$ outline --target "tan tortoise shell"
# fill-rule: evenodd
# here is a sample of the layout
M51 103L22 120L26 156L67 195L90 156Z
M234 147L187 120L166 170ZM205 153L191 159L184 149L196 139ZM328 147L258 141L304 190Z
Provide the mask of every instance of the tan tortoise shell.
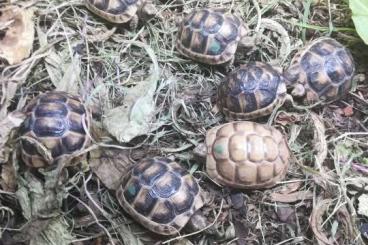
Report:
M283 103L286 96L286 86L282 75L269 64L260 62L251 62L247 64L239 67L227 75L218 88L217 99L217 103L219 107L225 115L228 120L247 120L257 118L271 114L274 109L279 105Z
M82 102L81 97L58 91L53 91L41 94L32 100L24 109L24 113L26 114L26 118L20 129L21 138L20 142L21 150L21 156L26 165L37 168L50 166L56 163L60 158L71 156L84 149L89 142L89 138L86 131L90 126L90 113ZM51 154L51 159L47 160L39 152L36 146L26 139L26 137L31 138L45 147Z
M226 13L224 9L197 9L188 15L182 22L179 28L176 46L180 53L187 57L200 62L210 64L221 64L230 61L234 56L239 42L247 33L247 29L243 22L239 18L232 14Z
M86 5L89 10L101 17L113 23L125 23L131 20L132 18L142 6L145 2L145 0L85 0Z
M284 75L287 81L291 85L302 84L306 91L306 96L305 98L308 103L313 103L322 100L330 102L340 98L348 92L352 85L352 80L355 70L355 66L353 58L349 50L337 41L334 39L327 37L322 37L312 41L307 45L293 57L290 67L285 71Z
M291 154L286 141L281 133L276 129L270 126L247 121L240 121L238 122L232 122L221 125L211 129L207 133L206 137L207 155L206 166L207 172L212 179L220 184L236 188L244 189L268 188L273 186L284 177L287 171Z
M186 170L177 163L166 158L155 157L144 159L136 165L124 178L121 185L116 192L117 199L124 210L142 225L153 232L164 235L170 235L177 234L187 223L193 214L204 205L204 199L201 188L193 176Z

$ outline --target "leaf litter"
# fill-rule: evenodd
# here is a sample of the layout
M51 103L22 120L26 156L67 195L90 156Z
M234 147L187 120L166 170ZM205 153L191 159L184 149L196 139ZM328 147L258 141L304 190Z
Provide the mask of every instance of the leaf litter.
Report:
M32 53L13 65L0 68L0 167L1 171L0 208L1 240L17 242L26 240L33 244L86 244L90 241L106 244L157 244L170 240L148 232L121 210L113 192L129 168L142 158L158 155L173 157L194 173L204 188L217 196L205 214L217 230L216 238L203 233L179 239L177 244L335 244L363 244L360 232L368 221L366 215L367 172L362 171L367 167L368 87L365 81L368 74L366 63L368 53L357 34L353 32L347 3L340 1L314 1L309 5L301 1L242 1L154 2L164 18L143 22L139 30L131 31L105 22L89 12L79 1L12 1L27 9L32 6L34 23L36 32ZM285 133L295 157L295 164L291 165L286 179L273 189L243 193L242 205L235 205L227 193L206 179L203 165L194 158L192 152L193 147L203 140L206 130L224 121L214 106L217 86L226 73L222 68L202 65L181 57L174 48L177 30L176 19L188 13L194 8L203 6L222 7L234 10L252 27L260 30L257 45L248 52L238 53L233 67L251 60L267 61L284 68L305 41L330 34L352 49L357 64L358 82L344 100L322 107L294 109L285 104L270 121ZM31 171L23 166L16 155L17 129L23 118L19 110L33 97L40 93L54 89L79 93L85 98L93 113L92 147L86 151L86 157L81 163L66 169L47 172Z
M10 65L17 64L30 55L33 46L34 36L33 8L24 9L20 8L14 5L13 6L9 5L11 6L4 7L0 9L0 31L1 35L0 42L0 58L6 61Z

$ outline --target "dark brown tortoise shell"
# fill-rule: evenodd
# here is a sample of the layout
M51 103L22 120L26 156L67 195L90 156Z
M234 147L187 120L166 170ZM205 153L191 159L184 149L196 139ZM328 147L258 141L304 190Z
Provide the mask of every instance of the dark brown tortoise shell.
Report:
M355 66L353 58L349 50L333 38L323 37L314 40L303 49L296 54L292 60L289 68L285 71L284 75L288 83L295 88L291 95L296 96L304 96L306 103L314 103L321 100L328 102L336 100L344 96L350 89L352 85L352 80L355 70Z
M247 30L243 22L239 18L232 14L227 13L222 9L197 9L188 15L182 22L179 28L176 47L180 53L187 57L203 63L212 64L221 64L230 61L233 57L236 51L239 41L247 34Z
M218 88L218 95L217 102L220 108L228 120L247 120L269 115L277 105L281 104L284 100L286 95L286 86L282 75L270 65L262 62L252 62L248 64L240 66L229 74L225 78Z
M87 109L83 103L80 97L63 92L57 91L52 91L40 95L33 99L24 109L24 113L26 114L26 118L20 129L21 137L21 155L24 162L29 166L38 168L41 167L46 167L53 164L63 157L70 156L84 149L88 142L88 138L86 130L89 130L90 122L90 115ZM51 159L47 160L39 152L36 146L24 137L30 138L36 141L45 147L51 154Z
M116 193L119 202L123 209L144 226L153 232L165 235L177 234L187 223L195 211L199 210L204 204L202 193L201 189L194 177L186 170L177 163L166 158L155 157L155 158L144 159L133 168L124 179L122 184Z

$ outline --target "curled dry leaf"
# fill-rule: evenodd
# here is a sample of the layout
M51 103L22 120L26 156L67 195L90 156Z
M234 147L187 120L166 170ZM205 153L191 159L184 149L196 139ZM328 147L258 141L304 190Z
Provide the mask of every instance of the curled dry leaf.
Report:
M320 171L323 172L323 168L322 167L325 160L327 156L327 148L328 150L325 132L325 127L323 121L320 116L314 113L311 113L311 117L314 127L314 148L316 152L317 153L315 157L316 161L316 164Z
M270 196L272 202L273 202L292 203L298 201L306 200L309 199L313 199L313 194L312 192L307 190L308 191L300 191L292 193L285 194L277 193L272 193Z
M0 57L6 60L10 65L17 64L30 55L32 49L34 38L34 32L33 11L32 9L22 9L16 6L8 6L0 9Z
M322 224L323 222L323 217L324 213L328 211L329 207L332 203L332 199L324 199L326 200L319 201L313 209L311 215L309 219L309 222L314 233L320 245L321 244L329 244L333 245L333 242L329 240L323 230Z
M317 202L316 206L314 206L310 217L309 222L314 233L317 239L319 244L324 245L329 244L333 245L338 244L349 244L342 241L336 241L340 237L341 239L346 238L350 238L354 237L354 231L351 223L352 223L351 215L350 214L345 206L340 206L336 211L334 216L337 220L339 227L338 234L334 235L335 239L329 239L324 231L322 225L324 222L323 218L327 213L330 207L333 203L333 199L326 199Z
M99 178L107 188L114 190L118 187L121 182L122 178L127 172L128 169L132 166L132 162L130 161L128 156L129 152L128 151L113 149L98 149L91 152L91 158L89 164L92 170Z
M303 182L299 181L295 182L293 182L286 184L283 186L282 187L279 192L281 194L286 194L291 193L296 191L302 186Z

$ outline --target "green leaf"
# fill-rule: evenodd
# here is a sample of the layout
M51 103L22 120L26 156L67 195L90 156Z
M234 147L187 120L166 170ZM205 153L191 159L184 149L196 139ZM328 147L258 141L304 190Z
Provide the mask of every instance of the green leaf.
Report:
M367 25L368 21L368 0L350 0L349 5L350 8L352 12L352 18L357 32L364 42L368 45L368 29Z

